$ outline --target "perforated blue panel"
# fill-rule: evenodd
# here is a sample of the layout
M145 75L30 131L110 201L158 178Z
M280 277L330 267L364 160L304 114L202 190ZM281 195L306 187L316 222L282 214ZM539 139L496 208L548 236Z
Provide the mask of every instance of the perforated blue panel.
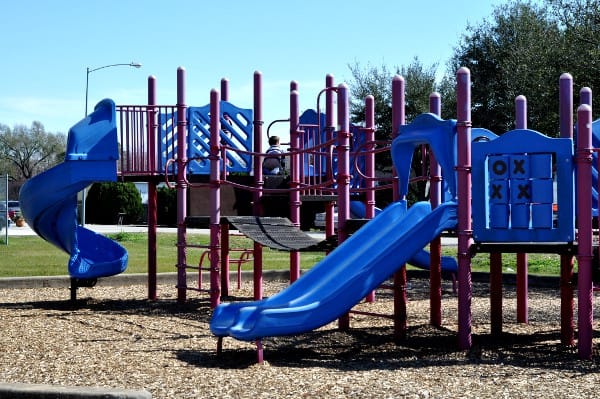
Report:
M188 174L210 174L210 164L208 158L210 151L210 104L202 107L189 107L188 112L188 157L189 161L188 168ZM228 102L222 100L220 104L221 112L220 121L221 125L220 138L222 144L248 152L252 151L253 146L252 123L252 110L239 108ZM249 172L252 166L250 154L239 153L233 150L228 150L226 154L226 164L228 172Z
M553 139L533 130L519 129L508 132L496 139L486 142L475 142L472 146L472 195L473 231L474 239L479 242L572 242L575 236L574 223L574 188L573 143L571 139ZM556 195L552 192L556 184ZM555 205L558 209L554 213Z
M158 129L159 133L158 148L159 155L158 160L158 173L164 173L166 164L169 159L175 159L177 154L176 126L177 120L177 112L170 112L166 113L160 113L158 116ZM174 165L173 166L169 173L176 173L176 169Z
M210 174L210 164L208 158L210 151L210 104L202 107L189 107L187 115L188 129L187 157L189 161L187 174ZM253 140L252 127L253 115L252 110L239 108L228 102L222 100L220 104L221 112L220 120L221 124L220 138L222 144L247 152L252 151ZM176 158L177 152L177 137L176 132L177 112L165 114L160 114L158 119L160 139L159 144L159 171L163 173L167 160ZM250 172L252 166L250 155L232 150L228 150L226 154L227 160L227 171L232 172ZM177 173L174 163L168 172Z
M355 153L356 149L364 150L365 135L360 126L350 125L350 132L352 135L351 150L349 160L349 165L351 178L350 183L350 188L356 188L365 187L364 179L358 174L355 167L356 167L365 175L366 160L364 155ZM325 128L325 114L319 114L321 131L317 132L319 124L317 113L315 110L307 110L302 113L299 119L302 129L305 133L302 138L303 144L303 149L312 148L327 141L327 131ZM317 156L313 154L305 154L302 161L304 166L306 175L317 175L324 176L327 172L327 155ZM338 168L338 162L337 153L334 149L332 163L334 177L337 176ZM328 148L321 148L320 152L327 154ZM312 165L311 170L308 170L308 165Z

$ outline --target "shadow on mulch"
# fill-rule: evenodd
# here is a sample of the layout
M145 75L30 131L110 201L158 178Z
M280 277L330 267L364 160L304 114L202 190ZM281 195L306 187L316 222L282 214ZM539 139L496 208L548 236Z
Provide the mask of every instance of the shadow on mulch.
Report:
M208 323L212 313L208 299L195 299L189 300L184 303L179 303L175 300L160 300L152 301L147 299L107 300L100 300L93 298L81 298L74 302L67 300L37 301L14 303L0 303L0 308L9 309L36 309L52 311L62 311L67 312L88 311L113 315L126 315L130 314L141 315L146 314L150 316L162 317L163 316L173 317L173 316L188 320L194 320Z
M472 365L507 365L523 368L542 368L550 370L565 370L580 374L600 373L600 353L596 347L593 361L583 361L577 358L577 347L566 347L560 344L560 330L553 329L530 334L503 333L499 337L488 334L474 334L472 348L467 351L458 351L456 331L423 324L409 327L406 340L396 343L393 338L393 329L389 327L379 327L352 329L346 332L334 330L320 330L295 336L267 338L263 340L265 361L274 367L296 367L301 368L320 367L344 371L359 370L396 370L408 368L420 369L430 367ZM90 311L116 316L134 314L161 317L177 317L209 324L212 312L207 298L189 299L181 305L174 299L164 299L152 301L146 299L112 300L102 300L91 298L82 298L73 303L68 300L36 301L17 303L0 303L0 309L36 309L67 312ZM256 351L247 348L225 349L219 357L216 353L216 338L215 347L199 350L175 350L176 358L193 366L207 368L244 369L256 365ZM547 318L546 309L533 310L540 321ZM225 301L250 300L252 298L231 296ZM475 296L487 296L486 290L474 291ZM594 338L600 338L600 332L594 331Z
M395 370L410 368L420 368L469 365L509 365L514 367L555 369L584 374L600 372L599 353L594 353L594 361L583 361L577 358L577 347L566 347L560 344L560 331L549 331L526 335L504 333L500 336L482 335L473 335L473 347L467 351L458 351L456 332L427 325L420 325L409 328L407 339L398 343L394 342L391 329L386 327L350 330L345 332L335 330L317 331L296 336L267 338L263 340L265 361L272 367L328 368L344 371ZM218 356L215 351L181 350L177 352L178 359L198 367L233 369L244 369L256 364L256 352L248 349L228 349ZM600 333L596 332L594 337L600 337Z

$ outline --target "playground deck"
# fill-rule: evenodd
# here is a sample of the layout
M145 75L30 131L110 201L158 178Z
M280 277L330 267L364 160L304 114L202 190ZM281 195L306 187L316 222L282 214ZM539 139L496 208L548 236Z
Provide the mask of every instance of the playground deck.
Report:
M490 337L488 284L475 282L473 289L473 348L467 351L458 350L456 344L457 319L457 297L452 294L450 283L444 284L442 301L444 329L429 326L428 281L410 277L408 295L409 328L407 341L397 345L392 342L392 320L353 315L349 333L338 332L335 322L308 334L265 339L265 364L256 365L254 344L226 339L223 356L218 358L215 352L216 339L209 331L210 310L205 299L190 299L186 304L177 304L172 285L159 285L160 301L146 301L146 286L81 288L79 305L75 307L64 300L64 288L0 290L0 317L3 321L3 332L0 336L0 381L121 388L150 391L153 398L218 397L230 398L285 397L343 398L384 397L473 397L486 398L509 397L594 397L600 382L600 360L582 361L576 357L576 349L560 345L560 303L558 282L547 287L531 287L529 324L517 324L515 315L516 301L515 286L505 285L504 334L499 337ZM393 298L383 290L375 303L359 305L358 309L390 313ZM246 282L240 291L231 292L239 300L252 298L252 282ZM267 295L281 289L288 283L267 281L264 286ZM600 297L594 296L595 319L600 316ZM594 347L600 345L600 336L596 331Z

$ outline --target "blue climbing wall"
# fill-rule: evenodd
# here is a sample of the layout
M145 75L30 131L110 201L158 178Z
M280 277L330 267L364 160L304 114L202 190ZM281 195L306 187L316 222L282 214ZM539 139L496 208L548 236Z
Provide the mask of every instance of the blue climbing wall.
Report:
M364 145L365 141L365 135L361 126L354 125L350 125L351 141L351 149L349 159L350 177L350 188L358 188L365 187L365 181L356 170L357 167L363 174L366 174L366 156L362 153L365 149ZM325 128L325 114L322 113L318 116L316 111L310 109L303 112L299 119L300 124L304 133L301 138L304 149L312 148L326 142L327 140L327 131ZM302 161L305 176L325 176L327 172L328 162L328 156L311 153L304 153ZM337 153L334 148L333 155L332 164L334 179L337 175L338 167L338 162ZM319 148L317 152L327 154L329 149L327 148ZM356 149L360 149L357 154Z
M574 194L573 141L569 139L554 139L529 129L518 129L506 133L498 138L491 141L472 143L472 193L473 233L476 242L570 242L574 240Z
M202 107L189 107L187 114L188 130L187 155L188 161L188 174L210 174L210 163L208 157L210 153L210 104ZM222 100L220 104L221 114L220 120L221 124L220 139L223 144L248 152L252 151L253 142L252 125L253 117L252 110L239 108L228 102ZM160 171L163 171L167 160L177 158L177 136L176 132L177 120L177 112L164 114L159 114L158 122L159 130L159 163ZM250 154L227 151L225 163L229 172L250 172L252 167ZM173 163L171 172L176 173L176 167Z

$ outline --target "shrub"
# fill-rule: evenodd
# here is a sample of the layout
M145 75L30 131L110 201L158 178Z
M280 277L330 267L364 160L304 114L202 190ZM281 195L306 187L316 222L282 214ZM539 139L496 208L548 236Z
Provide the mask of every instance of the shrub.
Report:
M123 223L129 224L138 222L143 213L143 208L141 196L134 183L128 182L104 182L93 184L88 193L86 200L86 222L100 224L114 224L118 222L119 214L123 214Z
M161 225L165 225L174 226L177 224L177 191L174 189L170 189L167 187L159 187L157 190L157 223Z

